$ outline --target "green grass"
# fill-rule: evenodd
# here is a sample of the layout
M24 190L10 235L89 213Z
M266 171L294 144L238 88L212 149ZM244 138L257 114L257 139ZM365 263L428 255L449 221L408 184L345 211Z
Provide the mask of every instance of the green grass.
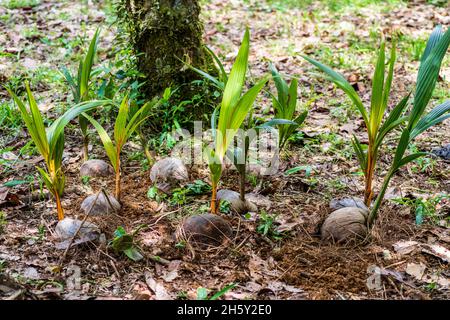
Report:
M0 0L0 6L3 6L9 9L17 9L34 7L40 4L42 2L39 0Z
M19 110L12 103L4 102L5 103L0 103L0 132L8 131L12 129L19 129L23 124L23 123Z
M273 9L284 10L288 10L293 8L300 9L305 9L312 5L319 3L318 7L322 8L324 7L333 12L338 12L350 9L354 9L354 10L370 6L382 6L385 11L389 10L392 6L404 2L400 0L322 0L318 1L308 0L266 0L267 5Z

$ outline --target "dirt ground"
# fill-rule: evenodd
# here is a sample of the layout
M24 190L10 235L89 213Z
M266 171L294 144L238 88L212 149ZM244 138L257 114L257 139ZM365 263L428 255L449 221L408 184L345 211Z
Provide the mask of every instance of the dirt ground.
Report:
M203 250L180 246L174 235L181 221L209 204L209 194L191 197L182 205L147 198L150 185L149 170L142 170L139 161L126 158L140 148L134 144L126 145L123 162L123 208L119 213L90 219L100 226L109 241L118 225L130 232L145 224L135 240L144 259L136 263L116 253L104 242L89 242L75 246L66 252L55 247L54 230L56 224L55 205L45 189L41 190L34 167L43 161L39 156L19 152L27 142L24 128L2 130L1 149L0 182L32 178L32 183L16 186L0 193L0 211L6 213L6 222L0 235L0 297L15 299L195 299L199 286L216 293L232 282L238 284L223 295L227 299L449 299L450 201L448 197L437 204L433 215L426 218L423 224L415 225L415 207L386 200L376 224L365 243L358 245L337 245L321 241L319 231L322 222L331 211L330 200L348 196L362 196L363 180L348 141L352 134L364 139L363 124L343 93L313 76L312 69L299 55L305 53L332 64L354 83L366 104L370 99L370 81L377 43L376 30L398 29L403 36L395 76L393 102L405 95L414 83L418 65L417 44L425 39L435 24L450 25L449 7L434 6L423 1L390 1L384 4L356 1L358 5L334 9L318 1L301 8L281 5L276 1L225 1L202 1L206 43L224 59L228 68L236 53L245 25L251 25L250 75L255 78L267 71L267 59L272 60L281 72L298 75L300 82L300 104L309 106L310 113L305 126L301 128L304 136L283 154L279 175L256 177L247 183L247 190L265 197L268 202L260 207L275 217L274 228L282 234L279 238L265 236L257 231L262 219L247 219L232 213L222 215L233 226L233 237L224 245ZM0 82L9 83L30 77L33 90L50 117L70 100L70 91L63 85L57 66L75 64L73 56L99 25L103 26L100 48L101 59L106 59L114 46L115 25L108 27L113 21L111 3L102 1L73 2L44 0L34 7L9 8L0 1ZM402 169L392 180L388 198L429 199L450 192L450 172L448 162L436 157L423 162L416 162ZM79 206L86 196L104 189L113 192L113 179L96 179L85 185L78 175L81 162L80 135L74 126L67 129L64 165L67 181L63 204L66 216L84 218ZM424 133L415 143L418 150L430 151L450 143L449 120ZM432 106L450 96L450 60L446 57L432 103ZM206 167L189 167L190 182L198 179L210 182ZM221 187L236 190L237 173L226 171ZM378 172L383 173L391 160L389 143L381 157ZM70 290L70 285L78 271L81 278L81 291ZM270 104L263 99L257 103L261 114L270 113ZM97 158L108 160L97 142L91 152ZM311 173L301 170L293 174L285 174L286 170L298 166L311 167ZM0 103L11 103L5 90L0 89ZM379 177L374 185L377 191L382 181Z

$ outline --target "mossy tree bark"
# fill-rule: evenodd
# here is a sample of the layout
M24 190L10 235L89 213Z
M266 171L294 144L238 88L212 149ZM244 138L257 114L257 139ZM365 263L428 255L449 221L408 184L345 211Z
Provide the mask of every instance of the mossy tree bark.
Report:
M153 96L160 93L166 88L190 83L193 79L199 79L198 75L186 67L179 59L204 70L214 70L211 58L205 50L202 41L203 26L199 18L200 6L197 0L123 0L119 9L119 16L128 29L131 38L131 42L138 57L138 69L146 76L147 82L143 90L147 96Z

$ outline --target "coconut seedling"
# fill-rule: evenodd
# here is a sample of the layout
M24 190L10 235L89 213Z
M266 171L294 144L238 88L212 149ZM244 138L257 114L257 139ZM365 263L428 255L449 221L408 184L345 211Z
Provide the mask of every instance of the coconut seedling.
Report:
M370 109L366 109L360 97L355 90L341 74L334 71L329 67L307 56L302 56L307 60L323 72L326 79L331 81L346 93L361 114L363 118L367 132L368 140L367 150L365 151L359 139L353 134L352 145L354 149L365 178L364 201L365 205L369 207L372 201L373 193L372 186L375 170L380 148L387 134L406 121L406 117L401 117L407 105L408 96L401 100L390 112L386 112L388 106L390 93L394 70L394 65L396 58L396 40L392 41L389 59L386 65L385 44L384 36L382 37L372 82L372 91ZM386 76L386 66L389 68Z
M268 80L268 76L259 81L246 92L242 94L245 85L246 73L248 65L249 45L249 30L247 29L245 33L237 56L225 85L221 103L219 109L218 121L216 126L216 111L212 117L212 124L214 143L214 148L206 148L211 176L212 186L211 213L217 213L218 207L216 203L217 189L222 173L222 166L225 155L238 130L241 126L252 106L258 94L262 89Z
M277 96L271 93L273 107L275 112L275 119L283 119L292 121L294 123L280 124L277 126L279 135L279 150L282 150L285 146L290 137L294 134L296 129L303 124L307 116L308 112L307 110L302 111L300 114L296 115L297 103L297 96L298 80L294 77L289 86L286 81L278 71L274 65L270 62L269 66L277 91Z
M90 93L89 89L91 78L91 73L94 60L96 56L99 37L99 29L97 29L90 43L88 50L84 59L80 60L80 61L76 78L65 68L61 69L63 74L72 91L74 102L78 103L90 100ZM88 147L89 143L88 126L89 121L83 115L79 115L79 124L83 138L83 153L84 161L88 161Z
M284 103L280 109L278 107L275 118L261 125L254 119L252 113L248 116L248 120L246 124L242 121L241 127L246 130L252 129L256 132L263 128L275 127L282 128L283 132L282 136L285 137L283 144L284 145L289 137L304 120L308 112L304 112L292 121L296 107L297 93L297 81L293 81L287 93L282 96L287 96L285 101L294 94L289 91L295 87L295 91L294 103L288 102L286 107ZM246 165L248 161L248 153L251 140L250 136L245 136L240 147L233 148L233 150L227 150L226 153L238 172L240 177L239 190L239 196L241 204L245 204L245 192L246 170ZM224 67L217 55L210 49L206 47L216 65L218 75L214 76L204 71L187 64L186 65L193 70L209 81L219 90L223 93L229 80L229 76L226 72ZM220 106L214 112L211 119L213 131L215 132L218 113ZM284 84L283 90L287 86L286 82L282 79L280 86ZM217 175L220 175L219 171L219 167L211 169L215 170ZM210 156L210 160L214 162L214 158ZM283 118L288 115L291 119ZM277 101L279 100L274 96ZM281 77L277 74L280 79Z
M369 226L373 225L378 215L378 212L391 179L401 167L429 153L423 152L417 152L405 156L406 151L415 138L431 127L449 118L450 118L450 99L435 107L428 113L424 112L432 96L439 74L442 61L450 44L450 28L444 33L439 25L433 31L428 41L424 52L422 56L417 77L414 97L411 111L408 117L406 126L402 130L391 166L388 172L384 178L383 184L372 209L369 214L368 219Z
M29 112L25 105L11 90L7 88L8 92L12 96L20 111L22 117L33 142L44 159L45 164L45 168L36 167L48 190L53 194L56 202L58 219L60 220L64 219L64 212L61 203L61 197L63 193L65 184L65 177L62 168L62 158L64 147L64 129L67 124L81 113L86 112L106 103L102 101L83 103L74 106L53 122L51 126L46 129L43 118L36 103L28 84L26 84L27 98L29 106Z
M358 236L365 237L369 228L373 225L377 218L379 209L390 181L397 171L403 166L427 154L423 151L405 155L409 145L415 138L426 130L450 117L450 99L440 104L427 113L425 111L434 90L439 74L441 64L450 43L450 29L444 34L441 27L437 27L431 35L421 59L413 98L411 112L405 117L401 117L402 112L409 103L409 94L402 100L401 104L405 104L405 107L396 106L386 120L392 119L392 113L399 112L398 118L403 119L399 125L390 124L399 128L401 133L398 141L390 168L384 177L384 181L372 208L368 211L357 208L343 208L333 212L325 221L321 228L322 238L332 238L336 241L349 240L350 237Z
M113 168L115 172L115 196L118 201L120 201L121 187L121 168L120 155L123 147L135 130L146 120L148 116L141 117L141 114L148 114L148 109L153 106L151 102L147 103L134 113L132 117L129 120L130 101L126 95L121 102L114 126L113 141L109 136L105 129L93 118L85 113L83 115L94 127L97 131Z

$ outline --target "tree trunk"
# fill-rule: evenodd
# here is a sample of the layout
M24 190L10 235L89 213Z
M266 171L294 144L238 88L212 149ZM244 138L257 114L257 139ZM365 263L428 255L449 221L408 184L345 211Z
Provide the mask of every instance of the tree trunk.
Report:
M203 25L199 19L200 7L198 0L121 0L121 6L118 10L119 18L127 28L135 51L138 56L138 69L145 75L147 82L143 89L146 96L153 96L160 93L169 86L173 88L181 84L187 84L200 77L185 66L179 59L199 68L208 71L213 70L212 60L203 47L202 39Z

